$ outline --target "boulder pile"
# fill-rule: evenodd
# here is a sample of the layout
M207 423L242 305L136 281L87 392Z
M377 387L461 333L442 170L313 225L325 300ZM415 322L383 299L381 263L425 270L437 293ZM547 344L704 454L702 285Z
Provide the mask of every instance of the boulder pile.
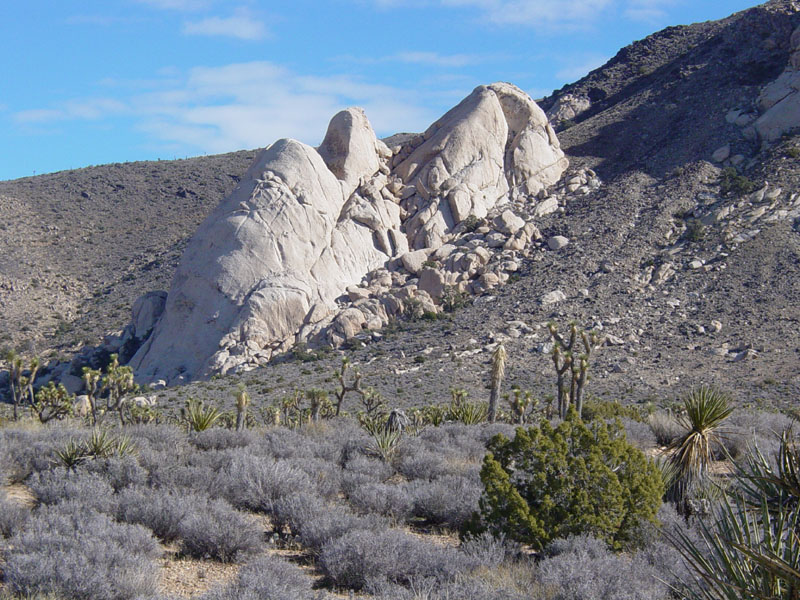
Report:
M436 313L457 294L480 294L507 280L519 267L519 257L540 235L533 219L559 210L559 197L548 192L569 166L545 114L524 92L507 83L480 86L422 134L378 141L362 109L348 109L334 116L322 144L317 148L284 138L261 152L236 190L213 211L189 242L166 297L151 294L141 302L129 334L142 344L130 361L139 381L176 383L251 368L299 343L339 345L366 330L378 330L399 314L414 311ZM600 181L583 172L564 184L570 192L588 191Z

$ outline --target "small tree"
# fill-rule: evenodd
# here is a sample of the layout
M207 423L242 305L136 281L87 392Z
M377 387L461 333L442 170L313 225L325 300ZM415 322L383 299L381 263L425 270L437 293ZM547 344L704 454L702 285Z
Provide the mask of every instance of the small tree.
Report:
M578 416L582 416L584 388L587 380L590 355L601 346L603 342L594 331L584 331L578 332L577 324L573 321L570 325L569 335L566 339L559 334L555 323L549 323L548 329L553 341L552 357L557 377L557 393L559 417L565 419L570 406L574 406ZM577 354L582 349L583 353Z
M363 391L361 387L361 374L357 369L354 371L352 381L348 382L348 375L350 364L348 358L343 358L341 368L333 373L339 383L339 388L335 393L336 400L335 407L335 415L339 417L344 398L348 392L355 392L363 395Z
M47 386L42 387L36 394L34 403L31 405L31 409L37 416L41 423L45 423L53 419L59 419L72 414L73 409L74 395L69 394L63 383L56 386L54 382L50 381Z
M518 428L513 441L498 434L489 442L481 473L484 492L479 503L480 512L474 516L468 528L469 532L476 533L485 529L531 545L539 551L554 539L584 533L603 539L615 548L622 548L633 541L637 527L643 522L655 522L664 489L658 469L642 452L627 442L621 425L608 426L603 422L584 424L573 409L555 429L544 419L538 427Z
M40 360L36 357L30 360L27 376L23 357L11 349L6 353L5 358L9 365L9 383L11 391L13 408L13 416L14 420L18 420L18 406L27 402L32 408L35 403L34 382L41 365Z
M507 355L504 345L501 342L493 352L491 378L491 391L488 410L488 421L493 424L496 421L497 407L503 380L505 375L505 370Z
M106 373L102 381L103 389L107 394L106 398L107 400L106 407L108 411L117 410L119 416L120 424L124 425L124 417L121 408L127 397L127 395L138 390L138 386L134 382L133 371L131 367L125 366L120 366L117 354L112 354L110 362L106 369Z

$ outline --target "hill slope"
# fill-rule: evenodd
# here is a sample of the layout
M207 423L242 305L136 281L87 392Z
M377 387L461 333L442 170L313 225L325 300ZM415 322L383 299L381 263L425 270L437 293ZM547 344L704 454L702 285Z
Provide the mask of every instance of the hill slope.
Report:
M544 352L547 335L541 324L552 319L564 324L573 319L614 336L616 344L602 350L593 365L592 392L635 400L676 397L701 380L733 390L740 399L786 402L797 395L800 358L800 237L795 229L796 192L800 192L800 137L790 134L770 145L762 145L728 116L733 109L749 115L763 86L777 77L789 61L791 33L800 25L800 16L791 0L777 0L717 22L669 28L623 49L607 64L540 103L551 110L568 95L588 97L591 106L563 125L558 137L575 170L593 168L605 183L591 194L561 194L562 211L538 220L543 236L565 235L571 243L557 252L539 245L522 266L520 279L462 309L454 320L415 324L353 354L373 384L398 401L442 400L452 384L482 396L490 342L505 340L510 353L509 382L534 389L540 396L552 392L551 364ZM0 214L5 227L0 301L3 305L6 343L38 339L39 350L123 327L133 298L146 291L166 288L183 242L247 167L252 152L185 161L111 166L0 183ZM285 388L319 386L321 379L291 360L255 372L246 378L286 382L269 391L279 395ZM728 144L743 178L728 180L711 154ZM542 307L540 296L556 288L566 292L566 302ZM55 338L44 339L57 325L59 312L68 323ZM339 360L334 356L321 362L323 374ZM524 320L531 332L507 323ZM115 191L116 180L127 188ZM45 228L58 225L57 235Z

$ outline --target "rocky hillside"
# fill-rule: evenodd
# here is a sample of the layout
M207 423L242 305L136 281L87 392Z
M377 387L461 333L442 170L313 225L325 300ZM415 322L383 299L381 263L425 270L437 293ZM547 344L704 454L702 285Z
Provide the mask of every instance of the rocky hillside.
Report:
M245 151L231 154L185 160L114 164L0 182L0 312L0 346L43 352L51 350L71 351L86 343L96 344L107 332L122 328L129 319L132 302L145 290L167 288L186 240L205 217L234 187L255 156L255 152Z
M443 399L452 384L482 396L489 351L501 340L509 347L509 380L542 395L553 392L545 322L575 320L606 334L608 342L593 361L592 392L632 400L674 398L699 381L716 383L745 400L791 401L798 392L797 366L800 362L800 236L794 228L800 205L800 136L787 126L786 108L793 99L800 13L791 1L781 0L739 13L722 21L669 28L621 50L609 63L541 102L555 126L572 169L548 193L555 212L536 210L536 204L515 206L521 216L534 221L542 239L531 243L507 285L485 290L450 318L416 323L351 352L366 374L388 396L415 402ZM8 344L38 338L38 351L124 327L133 298L144 292L167 287L183 243L247 168L252 152L188 161L100 167L0 184L4 252L0 295ZM298 361L282 361L247 374L248 381L279 381L269 392L325 384ZM476 231L474 246L490 246L489 227ZM320 363L320 374L340 360L329 356ZM127 184L130 196L114 187Z

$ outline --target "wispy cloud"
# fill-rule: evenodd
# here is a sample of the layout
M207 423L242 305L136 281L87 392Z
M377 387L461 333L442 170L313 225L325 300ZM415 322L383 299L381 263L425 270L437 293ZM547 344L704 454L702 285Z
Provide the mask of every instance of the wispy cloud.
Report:
M582 55L564 58L566 64L556 72L556 78L561 81L568 82L573 82L581 78L590 72L606 63L610 57L604 55L594 54L589 55Z
M212 4L212 0L134 0L141 4L145 4L161 10L188 11L192 11L201 10L207 8Z
M666 8L676 4L681 0L629 0L628 4L624 12L625 16L633 20L651 23L658 22L666 18L667 14Z
M472 66L498 59L498 56L459 53L455 54L445 54L429 51L404 51L393 54L380 56L362 56L346 55L334 57L332 61L337 62L372 65L386 63L414 64L440 68L458 68Z
M297 73L269 62L250 62L217 67L196 67L176 78L172 73L163 83L121 99L98 98L72 101L59 106L15 112L14 119L20 126L90 119L111 119L121 116L133 119L137 128L147 134L153 144L161 144L191 152L222 152L245 148L262 147L282 137L291 137L315 145L323 138L329 119L346 106L358 105L364 108L375 130L383 136L398 131L421 131L437 116L424 106L425 99L418 94L390 86L376 84L346 75L318 76Z
M268 36L268 29L264 22L258 18L246 8L241 7L236 10L233 15L226 17L213 16L194 21L184 23L183 32L188 35L198 35L232 37L243 40L255 41L263 39Z
M543 27L566 27L570 28L590 26L604 15L620 15L633 20L651 20L663 17L665 13L664 8L684 0L418 0L417 4L424 6L441 6L457 8L469 8L478 10L485 21L497 25L517 25ZM374 6L384 9L405 7L407 0L371 0Z
M71 120L98 120L125 113L129 110L125 103L111 98L90 98L86 99L71 100L56 108L44 108L19 111L13 114L14 121L19 124L40 124L58 121Z
M389 60L395 60L403 63L428 65L442 67L461 67L473 65L481 61L479 56L467 54L459 54L445 55L434 52L418 52L401 52L386 58Z

